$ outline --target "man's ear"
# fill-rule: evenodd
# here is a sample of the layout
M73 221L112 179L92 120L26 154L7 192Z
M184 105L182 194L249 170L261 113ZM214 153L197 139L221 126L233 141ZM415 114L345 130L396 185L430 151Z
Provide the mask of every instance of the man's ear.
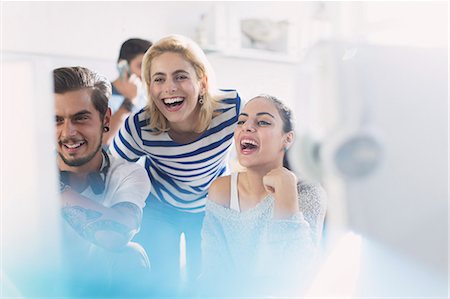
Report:
M292 144L294 140L294 133L295 132L291 131L287 133L285 133L284 146L286 150L289 149Z
M110 127L110 124L112 112L110 107L109 106L105 114L103 121L103 126L105 127L107 127L105 126Z

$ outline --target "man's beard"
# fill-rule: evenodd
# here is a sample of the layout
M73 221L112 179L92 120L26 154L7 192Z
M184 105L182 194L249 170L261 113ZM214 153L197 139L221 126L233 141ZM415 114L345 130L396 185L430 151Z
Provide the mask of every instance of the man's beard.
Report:
M71 167L79 167L84 165L91 161L100 150L102 146L102 142L103 134L101 135L100 141L95 151L91 154L86 157L70 160L66 159L61 152L58 152L59 155L65 164Z

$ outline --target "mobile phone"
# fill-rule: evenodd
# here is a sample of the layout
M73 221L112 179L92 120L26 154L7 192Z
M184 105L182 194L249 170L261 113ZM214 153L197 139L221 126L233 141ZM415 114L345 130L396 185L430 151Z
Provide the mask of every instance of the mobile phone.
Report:
M126 60L123 59L118 62L117 67L119 74L120 80L124 81L127 76L126 75L130 76L130 71L128 63Z

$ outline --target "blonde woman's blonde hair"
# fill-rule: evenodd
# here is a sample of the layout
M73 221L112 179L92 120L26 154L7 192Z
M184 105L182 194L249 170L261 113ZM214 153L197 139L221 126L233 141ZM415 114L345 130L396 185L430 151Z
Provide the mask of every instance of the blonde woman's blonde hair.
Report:
M155 104L150 94L151 74L151 67L153 59L167 52L177 53L183 56L194 68L199 81L205 80L205 92L203 95L203 103L200 107L200 113L197 125L194 130L197 134L207 129L213 117L213 113L217 106L215 82L215 77L212 68L203 51L195 42L188 38L180 35L170 35L161 39L155 43L148 49L143 58L142 67L142 76L147 92L148 100L148 104L146 109L147 115L150 119L149 125L152 129L154 134L158 134L169 131L170 127L168 121L165 117L159 110Z

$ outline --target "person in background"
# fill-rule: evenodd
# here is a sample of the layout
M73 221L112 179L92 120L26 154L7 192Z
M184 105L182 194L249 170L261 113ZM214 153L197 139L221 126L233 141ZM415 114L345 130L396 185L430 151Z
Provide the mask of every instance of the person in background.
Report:
M57 163L60 173L61 211L64 219L63 226L62 243L65 255L64 262L68 270L71 295L107 295L121 293L133 294L148 274L150 267L147 255L141 246L131 240L139 229L146 198L150 191L150 183L144 169L139 165L114 158L102 148L102 135L109 130L111 111L108 107L108 99L111 94L111 86L107 79L86 68L80 67L64 67L53 70L55 101L56 141Z
M119 77L112 82L112 97L110 102L113 112L110 123L110 131L105 133L103 143L109 145L127 117L133 112L137 112L147 104L147 100L145 92L142 87L141 74L142 59L145 53L151 46L152 42L148 40L136 38L132 38L127 40L122 44L119 55L117 65L119 73Z
M299 179L289 168L286 152L294 140L291 112L283 103L273 96L261 95L248 101L240 114L234 136L239 163L247 170L218 178L210 186L202 232L202 291L214 295L253 296L291 296L299 295L297 287L307 280L308 272L315 257L321 237L326 207L326 197L320 185Z
M229 153L232 148L233 134L241 104L240 98L235 90L216 90L213 71L204 53L196 43L186 37L178 35L170 35L156 42L146 53L143 60L143 80L148 93L148 107L129 116L110 147L112 154L130 161L136 161L141 157L145 157L145 167L152 183L152 188L144 213L142 228L136 239L139 243L143 244L152 262L152 273L154 277L154 293L173 295L177 293L186 295L192 290L201 268L200 233L208 188L214 179L228 172ZM185 237L186 247L186 277L180 277L180 238L183 233Z

